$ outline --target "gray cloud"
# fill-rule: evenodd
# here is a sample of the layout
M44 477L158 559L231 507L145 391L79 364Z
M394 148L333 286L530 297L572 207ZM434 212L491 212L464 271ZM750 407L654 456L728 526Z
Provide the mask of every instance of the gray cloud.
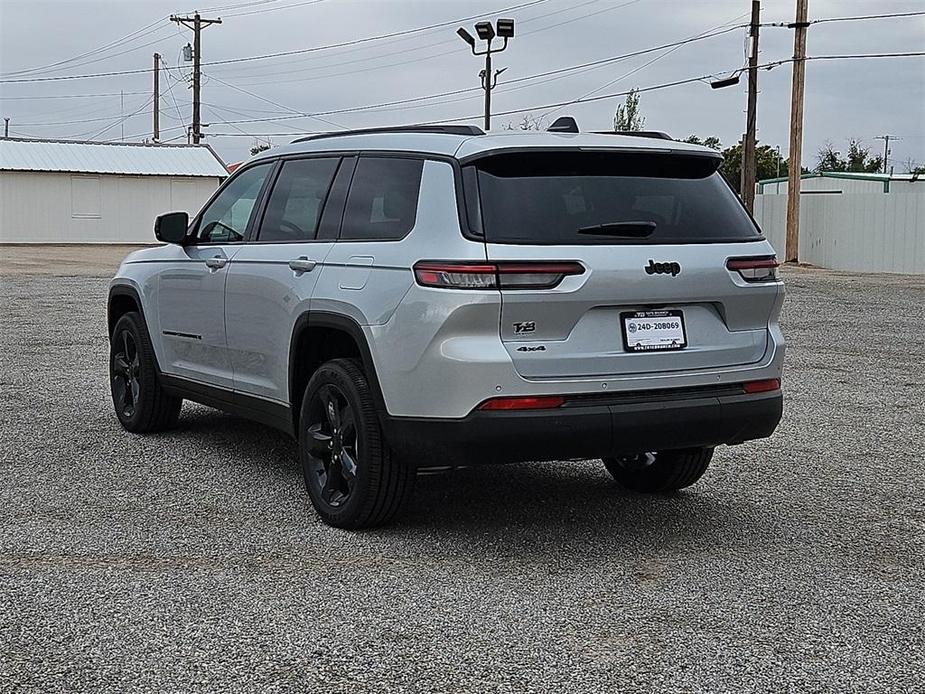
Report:
M496 67L506 67L492 104L496 112L527 108L536 117L550 110L538 106L576 98L611 82L600 94L735 69L743 64L745 29L679 48L644 67L658 52L560 77L519 84L505 81L679 40L723 24L747 21L748 0L636 0L550 0L508 13L517 20L517 35L506 52L496 58ZM310 118L227 125L218 121L277 117L287 112L326 111L475 87L481 65L448 27L395 39L283 58L205 67L203 98L210 142L228 161L245 157L253 138L217 133L293 133L331 128ZM155 50L175 69L161 83L170 84L181 115L166 89L162 102L164 138L184 138L182 121L189 122L188 64L179 61L180 50L192 37L166 20L168 13L193 9L162 2L4 1L0 9L0 71L6 74L63 60L101 46L155 22L130 42L94 53L63 68L33 73L36 77L148 68ZM203 59L207 62L330 44L480 14L492 19L497 9L520 3L516 0L381 0L329 0L312 4L281 0L255 5L252 0L210 0L225 22L203 32ZM843 148L848 137L858 137L877 151L883 143L872 138L887 132L904 138L892 147L891 161L899 167L909 157L925 164L925 58L814 62L808 63L804 157L810 161L826 139ZM52 137L90 137L105 129L99 138L142 138L151 131L150 73L92 79L0 85L0 101L13 133ZM744 128L745 81L738 87L714 91L701 82L642 95L648 127L666 130L674 135L718 135L725 144L736 141ZM925 44L925 17L822 24L811 27L807 51L811 55L921 50ZM337 114L326 118L343 126L356 127L472 116L481 113L481 91L475 90L435 103L422 102L385 110ZM759 140L787 149L791 68L786 65L760 74ZM921 0L810 0L810 18L922 10ZM618 98L564 107L554 113L575 115L584 129L608 128ZM787 58L793 53L791 29L762 28L761 62ZM762 20L768 22L793 20L794 0L764 0ZM122 108L119 96L49 99L32 97L79 94L113 94L126 91ZM494 118L495 128L520 121L521 113ZM293 137L274 134L267 138L279 144ZM120 114L140 113L117 125ZM227 83L258 96L238 92Z

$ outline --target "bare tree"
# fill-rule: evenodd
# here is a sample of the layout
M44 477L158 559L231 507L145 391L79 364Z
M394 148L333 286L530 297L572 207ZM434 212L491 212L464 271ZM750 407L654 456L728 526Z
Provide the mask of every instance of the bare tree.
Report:
M505 127L507 130L538 131L542 131L546 129L546 117L544 116L534 117L532 113L530 113L523 116L520 123L516 126L510 121Z

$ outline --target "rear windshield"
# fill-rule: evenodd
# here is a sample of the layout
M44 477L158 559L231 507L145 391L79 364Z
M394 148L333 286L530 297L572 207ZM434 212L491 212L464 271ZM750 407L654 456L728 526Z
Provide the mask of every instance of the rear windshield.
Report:
M717 169L718 161L710 157L657 153L545 152L499 154L481 159L465 172L467 204L472 230L492 243L535 244L707 243L758 240L763 237Z

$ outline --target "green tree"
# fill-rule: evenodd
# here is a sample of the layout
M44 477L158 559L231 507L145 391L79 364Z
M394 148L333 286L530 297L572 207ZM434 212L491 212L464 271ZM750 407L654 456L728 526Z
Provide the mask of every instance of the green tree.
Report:
M630 91L626 97L625 102L617 107L613 122L613 127L614 131L636 131L644 129L645 125L645 117L640 113L639 104L639 97L638 88Z
M696 135L690 135L684 142L706 146L721 152L723 160L720 166L721 171L736 191L740 193L742 154L742 144L738 143L723 150L720 138L713 136L702 138ZM756 149L756 177L758 181L788 175L788 162L778 154L777 149L768 145L758 145Z
M831 141L826 141L817 154L817 164L814 170L818 172L852 172L873 173L880 172L883 167L883 156L871 156L869 148L864 147L859 140L852 138L849 142L847 157L843 156L840 151L836 149Z
M718 137L712 136L702 139L696 135L691 135L683 141L683 142L705 146L713 149L719 151L722 149L721 141Z

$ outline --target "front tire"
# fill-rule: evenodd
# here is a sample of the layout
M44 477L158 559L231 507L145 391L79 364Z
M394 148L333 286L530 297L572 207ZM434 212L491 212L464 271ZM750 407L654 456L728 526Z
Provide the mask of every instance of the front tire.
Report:
M123 427L132 433L147 433L169 429L176 425L183 399L168 395L160 385L154 352L146 329L138 313L133 311L125 314L118 320L113 330L110 342L110 380L113 403L116 415Z
M634 491L652 493L675 491L692 485L700 479L707 469L712 458L714 448L700 448L696 449L672 450L606 458L602 459L606 469L621 486Z
M394 456L383 439L374 401L365 375L357 362L349 359L336 359L324 363L312 376L304 393L299 421L299 447L306 487L314 508L325 523L338 528L355 529L379 526L392 520L401 510L412 493L415 472Z

